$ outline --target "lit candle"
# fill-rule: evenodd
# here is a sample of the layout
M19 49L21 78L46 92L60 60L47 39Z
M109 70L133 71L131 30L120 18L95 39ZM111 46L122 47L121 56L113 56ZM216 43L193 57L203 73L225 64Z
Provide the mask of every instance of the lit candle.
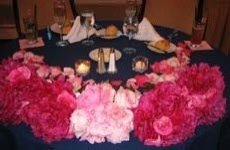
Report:
M138 56L134 58L133 61L132 66L134 71L142 73L146 71L148 67L148 59L146 57L140 56Z
M76 72L81 75L85 75L89 73L90 69L90 61L86 60L80 60L76 62L75 65Z

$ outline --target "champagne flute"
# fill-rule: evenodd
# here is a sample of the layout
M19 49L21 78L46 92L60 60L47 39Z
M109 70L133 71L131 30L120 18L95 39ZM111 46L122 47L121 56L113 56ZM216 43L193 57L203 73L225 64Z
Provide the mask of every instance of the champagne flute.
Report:
M68 45L68 42L63 40L62 33L62 29L66 19L66 11L65 0L55 0L54 3L54 19L56 23L57 23L60 30L60 41L57 42L56 45L57 46L63 47Z
M87 37L85 41L84 39L82 42L83 45L90 46L94 44L94 41L91 39L89 39L89 30L93 27L95 20L93 11L89 10L85 10L81 12L80 21L82 26L85 27Z
M138 30L138 24L139 26L138 18L135 16L131 17L125 17L123 25L123 27L125 35L127 35L129 39L130 42L133 42L131 41L136 34L137 34ZM136 52L136 49L135 48L131 46L132 47L127 47L123 49L123 52L127 54L132 54Z

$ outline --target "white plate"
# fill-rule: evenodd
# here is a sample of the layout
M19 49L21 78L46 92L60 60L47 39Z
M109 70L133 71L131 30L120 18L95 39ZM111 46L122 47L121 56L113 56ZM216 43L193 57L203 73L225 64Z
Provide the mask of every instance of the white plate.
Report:
M114 39L119 38L122 34L122 32L120 30L118 31L116 36L106 36L105 33L105 29L100 29L102 30L98 30L96 34L97 36L103 39Z
M92 60L97 61L98 59L98 52L99 48L92 50L89 54L89 56ZM109 62L110 48L103 48L104 54L104 59L107 64ZM116 60L119 60L120 59L122 55L120 51L116 49L115 50L115 54Z
M167 50L163 51L159 49L157 49L157 48L152 46L148 44L147 45L148 49L150 49L152 51L163 54L167 53L171 53L176 51L176 45L172 43L170 43L170 46Z
M51 25L50 28L50 29L52 32L60 34L60 28L59 28L57 23L55 23ZM64 31L63 34L69 34L67 33L71 30L67 31Z

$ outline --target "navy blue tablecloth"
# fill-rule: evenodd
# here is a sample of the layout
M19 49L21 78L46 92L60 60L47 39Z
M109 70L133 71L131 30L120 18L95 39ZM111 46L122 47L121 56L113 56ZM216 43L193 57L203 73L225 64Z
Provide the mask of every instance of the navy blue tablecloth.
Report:
M58 142L54 142L49 144L34 136L29 126L22 124L16 126L12 125L5 127L2 126L0 137L0 146L5 147L2 149L33 150L156 150L207 150L216 150L218 143L221 124L223 120L222 118L221 120L209 126L202 126L198 127L195 135L182 143L164 148L159 148L152 146L146 146L141 142L131 133L131 137L130 141L119 143L121 144L112 144L107 142L99 144L90 144L85 141L80 141L76 139L63 140ZM104 47L113 47L121 51L122 55L121 59L116 62L118 70L118 73L114 74L106 74L100 75L96 73L97 62L91 61L91 73L83 78L88 79L93 78L98 82L108 80L120 79L124 81L136 74L131 67L132 60L135 56L140 55L148 57L150 64L163 59L168 58L176 54L167 54L163 55L151 51L146 47L145 42L133 40L129 41L128 38L123 36L119 38L111 40L107 40L96 37L91 37L96 43L92 46L84 46L79 42L63 47L56 47L55 44L59 37L57 34L53 33L50 41L47 39L46 30L43 30L38 33L43 39L45 43L45 47L30 49L27 51L32 51L33 53L45 56L45 61L48 65L66 67L74 67L74 63L76 60L84 58L89 60L89 52L95 48ZM230 59L218 50L209 51L195 52L191 55L191 64L205 62L211 65L218 65L224 76L226 87L224 93L228 100L230 96L229 84L230 86ZM15 51L19 49L19 44L17 39L12 41L6 41L0 45L0 60L11 56ZM173 38L172 42L176 44L181 41L190 39L189 35L179 32L178 35ZM156 26L154 28L164 37L166 37L174 30L167 28ZM122 49L127 46L134 46L138 51L132 55L127 55L122 52ZM106 26L112 23L119 27L121 30L121 22L107 22L105 21L100 24ZM14 144L10 147L7 147L7 142ZM150 72L150 68L149 70L146 72Z

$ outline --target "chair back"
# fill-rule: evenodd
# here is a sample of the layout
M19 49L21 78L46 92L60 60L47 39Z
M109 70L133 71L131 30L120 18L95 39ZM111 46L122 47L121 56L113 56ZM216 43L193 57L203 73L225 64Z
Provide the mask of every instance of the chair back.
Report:
M21 33L20 25L19 20L18 5L17 0L1 0L0 3L0 35L0 39L15 39L19 37Z
M82 10L88 9L93 10L95 14L96 20L123 20L125 16L125 9L126 1L128 0L70 0L72 11L75 18ZM146 0L137 0L138 13L138 17L140 21L143 18L145 9Z

